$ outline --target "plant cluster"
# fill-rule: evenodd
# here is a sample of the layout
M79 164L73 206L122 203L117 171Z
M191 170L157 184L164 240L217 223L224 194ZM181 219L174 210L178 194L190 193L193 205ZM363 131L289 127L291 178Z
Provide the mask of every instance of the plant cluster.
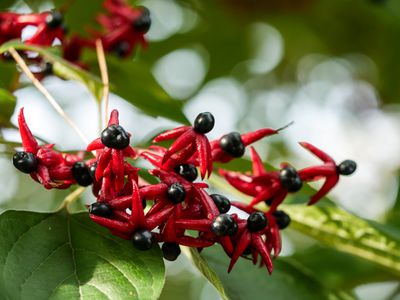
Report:
M95 157L84 161L85 151L75 154L61 153L53 149L53 145L39 146L28 127L21 108L18 120L24 151L16 153L13 158L14 166L40 183L47 189L55 188L64 189L76 184L83 186L91 186L97 201L89 206L90 218L96 223L107 228L115 235L131 241L138 250L148 250L156 243L162 243L163 258L174 261L181 252L180 245L201 249L219 243L231 259L228 271L229 273L240 256L250 257L255 265L260 260L260 265L265 265L271 274L273 268L271 256L278 256L281 250L280 230L284 229L290 224L290 218L283 210L277 210L288 194L299 191L304 183L324 178L325 182L317 193L311 197L309 204L314 204L331 190L339 180L340 175L351 175L356 169L355 161L347 160L337 165L330 156L308 143L299 143L322 160L324 164L297 170L287 163L283 163L280 170L267 171L254 148L250 148L253 168L251 175L216 168L213 163L225 163L243 156L247 146L265 137L276 134L281 130L266 128L244 134L236 132L229 133L216 140L209 141L206 134L213 129L215 120L210 112L199 113L192 126L181 126L158 135L152 142L173 141L169 148L154 144L147 149L136 149L130 146L130 136L119 123L117 110L112 111L107 127L102 131L101 136L90 143L86 151L95 153ZM220 194L210 194L205 190L208 186L204 181L196 181L198 175L199 167L201 180L218 170L235 189L255 198L248 204L232 201ZM155 167L148 172L159 181L154 184L148 183L138 175L139 170L133 162L140 157L148 161ZM265 212L259 211L255 205L264 201L270 208ZM238 212L231 212L231 206Z
M107 13L99 13L95 19L100 27L99 31L92 28L87 29L88 35L84 37L74 33L67 35L68 30L63 20L63 15L58 11L51 11L39 13L24 14L20 14L12 12L0 12L0 44L16 39L22 40L23 31L29 26L34 26L36 29L33 35L23 42L28 45L42 46L46 47L51 46L59 42L61 45L63 57L67 60L82 67L86 67L86 64L81 61L82 52L86 49L95 49L97 40L101 41L105 52L110 53L114 53L121 57L126 57L132 54L133 50L139 45L146 47L147 43L144 37L145 33L149 30L151 23L150 13L148 9L144 7L132 7L127 4L125 0L105 0L103 5ZM39 63L43 62L40 57L29 57L28 53L25 53L27 58L34 62ZM48 72L45 63L42 72L43 73ZM10 55L7 53L2 56L9 59Z

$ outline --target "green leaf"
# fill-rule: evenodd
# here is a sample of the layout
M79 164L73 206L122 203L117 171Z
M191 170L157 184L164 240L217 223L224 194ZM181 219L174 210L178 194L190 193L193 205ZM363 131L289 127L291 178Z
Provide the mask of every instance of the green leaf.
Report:
M0 88L1 88L12 91L13 87L14 80L18 80L18 74L17 69L13 60L11 61L0 60L0 71L1 69L0 76Z
M18 41L11 41L4 44L0 47L0 54L5 52L12 47L18 50L26 50L36 52L53 64L53 73L58 76L64 79L75 80L80 82L84 84L90 91L97 100L97 101L101 101L102 97L102 92L103 86L101 80L97 77L87 72L54 54L47 48L43 48L35 46L30 45L26 45Z
M314 278L309 274L297 266L288 262L279 259L274 262L274 273L269 277L266 268L262 268L252 265L251 261L243 259L239 260L230 274L227 273L227 267L229 264L229 259L221 250L214 247L205 249L201 254L206 259L209 265L216 273L222 282L229 299L235 300L238 299L260 299L260 295L266 298L277 300L296 299L296 300L347 299L354 299L352 296L344 292L334 293L323 286Z
M371 223L348 213L341 209L330 205L309 207L302 205L285 205L281 207L290 215L292 221L291 228L301 232L319 241L323 244L368 260L373 262L383 267L396 274L400 275L400 240L378 228Z
M7 9L14 4L15 1L13 0L4 0L0 1L0 10L5 10Z
M284 260L293 261L297 264L302 266L306 269L314 274L318 274L318 279L326 286L332 289L339 289L350 290L362 284L394 280L398 280L398 275L391 273L386 269L374 263L347 253L341 252L331 248L323 247L317 245L301 251L297 251L291 256ZM347 267L351 265L351 268Z
M0 216L0 289L6 298L15 299L146 299L157 299L164 284L164 268L161 254L158 247L146 252L141 252L133 248L130 242L113 236L90 220L86 212L69 216L63 212L48 214L18 211L7 211Z
M104 10L103 7L103 1L93 0L86 0L83 6L81 1L59 0L53 0L55 7L63 12L64 21L69 31L82 36L87 36L87 28L96 28L97 24L95 20L96 16L99 12Z
M16 97L12 94L6 90L0 88L0 125L6 125L10 123L9 121L14 111L16 104Z
M197 268L205 277L216 289L220 295L223 300L227 300L229 299L227 295L226 294L224 287L217 274L209 267L207 262L199 253L197 249L184 247L183 251L189 258L194 264Z

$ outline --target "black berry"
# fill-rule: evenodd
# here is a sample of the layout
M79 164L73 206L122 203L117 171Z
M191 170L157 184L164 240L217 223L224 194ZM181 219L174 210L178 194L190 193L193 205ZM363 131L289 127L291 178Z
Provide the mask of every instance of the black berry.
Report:
M251 254L252 253L252 249L251 246L250 246L246 247L247 248L243 251L242 255L246 256Z
M49 75L53 74L53 64L49 62L46 62L43 67L42 73L46 74L44 75Z
M122 149L126 148L129 144L130 142L130 138L126 131L119 125L110 125L110 126L103 130L101 134L101 140L104 145L110 148L118 149Z
M139 250L143 250L142 251L150 249L154 243L154 241L153 236L151 232L147 230L138 230L133 234L132 239L133 246Z
M34 154L29 152L23 152L25 151L21 152L16 152L13 157L13 163L16 168L20 171L24 173L32 173L32 172L36 171L38 165L37 160Z
M274 212L273 215L275 218L276 223L278 226L278 228L282 230L288 227L291 221L291 220L288 214L287 214L283 211L278 210Z
M117 56L122 58L127 56L129 53L130 48L130 44L126 41L123 41L119 42L115 45L114 50L117 55Z
M106 217L106 218L111 216L112 212L112 208L106 203L102 202L96 202L92 204L91 204L89 208L89 213L97 216Z
M282 186L289 192L296 192L302 188L302 184L303 184L296 170L291 166L285 166L280 172L280 181Z
M263 202L268 206L272 206L271 205L273 201L273 199L268 199Z
M183 202L185 198L186 194L184 187L179 183L175 183L170 186L169 187L167 191L167 196L170 201L176 204Z
M93 179L95 179L95 174L97 167L98 164L97 161L95 162L91 165L90 164L89 171L89 172Z
M198 174L197 169L194 165L188 164L182 164L175 167L175 172L179 174L181 176L188 181L192 182L197 178Z
M142 13L133 23L133 25L134 29L138 31L143 33L147 33L149 30L151 26L151 21L150 12L146 7L142 7Z
M219 194L211 194L210 196L214 202L217 207L219 211L219 212L223 214L228 212L230 210L231 206L231 204L228 198Z
M203 134L210 132L213 129L215 122L214 118L212 114L208 112L202 112L204 113L200 113L196 118L193 126L195 132Z
M90 171L86 164L83 162L76 162L72 167L71 171L74 178L80 186L88 186L92 184L93 183L93 179L90 173Z
M232 132L221 137L219 144L222 150L228 154L234 157L242 157L245 151L245 146L241 138L241 137L240 133L236 132Z
M247 227L250 231L255 232L259 231L263 229L267 226L268 222L267 218L265 216L262 212L254 212L250 214L247 220Z
M63 22L63 17L61 13L57 11L53 11L47 15L46 19L46 23L48 27L53 29L57 28L61 26Z
M220 236L228 236L226 235L232 236L236 234L238 229L238 226L236 222L232 216L228 214L221 214L215 218L211 225L211 230L215 235Z
M178 244L170 242L164 242L162 246L163 257L167 260L171 261L175 261L180 254L181 252L181 250Z
M357 164L352 160L345 160L337 166L337 170L340 175L350 175L354 173L357 167Z

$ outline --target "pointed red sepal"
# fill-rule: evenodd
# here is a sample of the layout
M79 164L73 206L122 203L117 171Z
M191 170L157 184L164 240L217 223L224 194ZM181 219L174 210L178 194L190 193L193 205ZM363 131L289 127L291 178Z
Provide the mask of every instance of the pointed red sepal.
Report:
M148 151L144 151L140 153L140 157L141 157L145 159L151 163L153 165L158 168L161 168L162 166L162 156L153 153Z
M234 247L232 243L231 238L228 236L223 236L221 237L220 237L218 242L220 243L223 248L225 252L229 257L233 254L234 250Z
M256 186L252 183L252 179L250 176L241 174L241 173L230 171L228 171L220 169L219 171L220 175L224 177L229 183L231 185L238 190L245 194L253 197L257 196L259 192L256 190Z
M207 137L203 135L197 135L196 140L196 144L197 152L199 160L199 163L201 178L204 179L206 175L210 176L212 172L212 163L211 148Z
M330 163L322 165L319 166L309 167L299 170L298 173L302 181L314 181L319 179L325 177L331 176L337 174L336 166Z
M196 151L196 147L195 143L192 143L187 146L177 153L173 154L163 165L163 169L168 170L172 170L178 165L184 163L186 163L189 159L195 152Z
M279 183L275 183L268 187L266 187L251 200L250 205L253 206L263 201L265 201L275 197L277 192L280 190L280 186Z
M253 207L246 203L237 201L231 201L231 205L249 214L250 214L257 211L257 210L253 208Z
M181 126L167 131L158 135L158 136L153 139L153 142L159 142L174 139L180 136L185 132L191 129L191 126Z
M165 222L170 218L172 213L174 209L174 205L170 204L170 205L165 206L163 210L155 213L150 216L147 217L146 222L146 229L151 230L152 230L158 226L159 226Z
M131 223L136 225L136 229L137 227L142 228L144 228L146 224L146 220L144 214L141 197L139 192L139 188L134 180L132 180L132 206L131 219Z
M109 206L115 210L119 210L126 209L131 207L132 200L130 195L128 196L124 196L117 198L114 199L108 202Z
M125 157L136 158L137 156L137 154L135 150L130 146L127 147L122 150L122 152L124 156Z
M147 199L148 200L153 200L159 197L162 197L166 195L168 187L165 183L157 183L159 184L148 185L140 187L140 192L143 198Z
M325 182L318 192L310 198L308 205L312 205L319 201L322 198L336 185L339 180L339 176L337 175L333 175L335 176L331 176L327 177Z
M251 233L247 231L244 231L240 237L235 248L233 253L231 259L228 269L228 273L230 273L232 270L238 259L249 245L250 245L251 241Z
M111 157L112 149L107 148L99 155L97 169L96 167L95 177L96 181L100 181L101 177L103 177L105 171L109 164Z
M130 222L131 216L127 213L125 211L119 210L113 210L112 219L115 219L119 221L126 222Z
M275 224L273 224L267 233L267 242L269 238L270 240L271 238L271 242L274 252L274 257L276 258L280 254L282 246L280 232L278 226Z
M119 114L118 110L115 109L111 111L109 122L108 121L108 126L113 125L119 125Z
M95 222L100 225L109 229L112 230L127 234L130 234L132 231L131 227L127 223L102 217L91 214L90 213L90 218Z
M262 235L256 234L258 233L253 233L251 238L253 247L259 252L262 258L262 261L266 264L269 274L271 274L273 270L273 266L271 258L267 248L261 236Z
M22 145L25 151L31 153L36 154L39 148L38 144L36 140L32 134L26 122L24 115L24 108L21 108L18 117L18 121L19 129L22 141Z
M302 147L306 149L312 153L324 162L329 162L334 164L335 166L336 164L332 157L331 157L327 154L321 150L309 143L305 142L299 142L299 143Z
M205 240L188 236L185 236L178 238L177 241L179 244L184 246L198 248L205 248L214 245L214 242L212 241Z
M265 174L266 172L265 168L262 161L260 157L254 148L255 147L250 147L250 151L252 163L252 171L254 176L257 176Z
M215 218L218 214L219 216L219 211L217 207L211 197L202 189L200 189L196 188L195 190L200 197L200 200L204 207L207 212L207 218L211 220Z
M87 146L86 149L88 151L92 151L102 149L105 147L101 141L101 140L102 139L98 138L96 139Z
M173 217L172 217L168 219L162 231L163 236L165 241L168 241L175 242L177 237L176 236L175 225L174 221L175 221Z
M251 132L244 134L241 135L242 142L243 142L245 146L247 146L265 137L276 134L280 131L277 130L268 128L264 128L253 132Z
M211 228L211 225L210 220L206 219L177 219L175 222L176 227L182 229L189 230L193 230L209 232Z
M189 130L184 133L179 137L174 142L165 153L163 157L162 163L164 164L173 154L181 150L190 144L190 143L194 142L195 137L195 133L193 130Z

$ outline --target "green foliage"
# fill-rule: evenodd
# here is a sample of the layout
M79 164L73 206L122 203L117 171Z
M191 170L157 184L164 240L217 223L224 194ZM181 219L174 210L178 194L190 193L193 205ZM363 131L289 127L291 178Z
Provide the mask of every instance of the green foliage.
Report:
M259 299L263 294L266 298L268 294L275 299L279 300L284 299L315 300L328 299L354 299L353 296L343 291L334 293L325 287L310 274L304 271L301 267L283 260L279 259L274 262L275 269L273 275L269 277L265 268L258 268L253 265L250 260L240 259L233 270L229 275L226 271L229 260L220 248L213 247L205 250L202 254L206 259L211 268L218 274L228 296L231 300L248 299ZM212 280L211 284L219 284L218 281ZM204 267L199 270L204 272Z
M400 274L400 241L376 228L370 223L333 206L315 206L309 207L298 205L286 205L282 208L292 217L292 228L318 240L323 244L360 257L373 262L381 266L398 275Z
M75 80L80 82L86 85L86 86L97 100L100 101L102 96L102 84L100 79L65 60L56 55L49 50L39 47L30 45L26 45L18 41L11 41L4 44L0 47L0 54L1 54L7 51L11 48L15 48L17 50L27 50L36 52L40 54L47 61L53 64L53 70L54 74L64 79Z
M155 248L143 253L134 249L129 241L124 241L110 234L104 229L91 222L86 213L71 215L66 214L62 211L54 214L48 214L18 211L7 211L0 216L0 289L5 297L12 299L69 299L73 298L86 299L157 299L164 284L164 270L160 250Z
M204 276L216 289L220 295L223 300L229 299L227 295L226 294L223 284L219 278L215 271L210 268L207 262L199 253L197 249L190 248L190 249L185 248L185 254L188 255L191 260L198 269Z
M9 124L9 121L14 111L14 109L16 105L16 100L15 96L8 91L0 88L0 126L5 124Z

